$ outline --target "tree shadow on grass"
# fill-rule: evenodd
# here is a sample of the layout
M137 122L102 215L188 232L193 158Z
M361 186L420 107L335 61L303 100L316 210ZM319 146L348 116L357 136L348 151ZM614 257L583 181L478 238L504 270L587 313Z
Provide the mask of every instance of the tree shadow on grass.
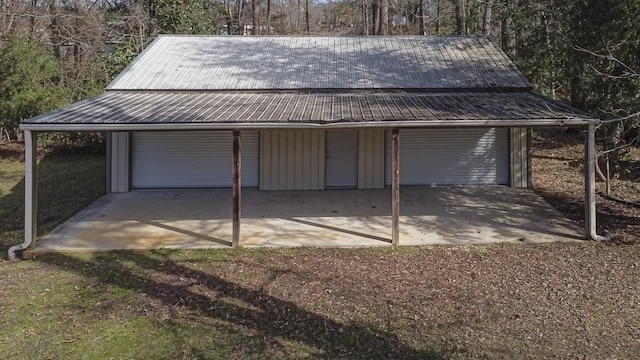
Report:
M172 308L178 305L204 321L214 320L229 325L225 330L234 329L243 340L235 348L242 347L243 356L265 356L265 350L282 340L302 344L305 350L311 348L314 353L303 355L310 358L372 359L376 358L431 359L449 358L450 353L460 353L461 349L449 346L424 347L428 350L414 348L399 339L394 333L383 331L363 322L342 323L321 314L303 308L295 303L271 295L261 288L253 289L217 276L164 258L158 253L112 252L97 255L95 259L86 261L76 257L62 255L44 256L37 259L67 271L73 271L102 283L134 291L161 302L165 307ZM179 321L170 321L174 332L185 333ZM123 263L133 264L139 271L123 266ZM192 354L202 353L202 349L189 349ZM179 277L180 281L170 281L174 277ZM291 354L295 358L301 354Z
M47 153L38 162L38 182L37 186L38 210L38 235L46 234L105 193L105 154L93 153L85 154L80 150L74 153ZM9 247L23 242L24 226L24 173L22 179L14 185L8 193L0 197L0 252L4 258Z

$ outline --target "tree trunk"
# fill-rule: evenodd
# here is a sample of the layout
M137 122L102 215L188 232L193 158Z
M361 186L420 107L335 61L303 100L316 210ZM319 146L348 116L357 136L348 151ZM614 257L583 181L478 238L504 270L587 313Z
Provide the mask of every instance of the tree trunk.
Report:
M76 71L78 70L82 62L82 53L80 48L80 44L77 39L73 38L73 52ZM72 10L75 16L74 26L74 30L75 34L81 34L82 32L79 19L81 15L78 10L79 9L79 5L72 8ZM81 14L86 15L87 14Z
M426 0L420 0L419 5L419 13L420 21L419 19L420 27L420 35L427 35L426 10L426 3L425 5Z
M301 4L301 0L298 0L297 2L296 17L295 31L296 33L299 31L300 27L300 18Z
M310 27L309 8L309 0L305 0L305 12L306 34L309 35L310 33Z
M509 57L513 59L516 55L515 50L516 45L515 38L512 33L513 29L512 12L511 3L509 0L505 0L505 8L504 8L501 20L501 45L502 49Z
M152 0L147 0L145 3L147 14L147 21L146 28L144 34L146 38L150 38L152 35L154 31L154 19L156 19L156 9L154 5L154 1ZM144 44L144 39L141 39L141 44Z
M389 0L380 0L380 18L378 35L388 35L389 11Z
M252 0L252 35L260 35L260 23L259 18L260 4L260 0Z
M456 28L456 33L459 35L466 35L466 16L465 4L466 0L456 0L455 6Z
M35 23L37 8L37 0L32 0L31 7L31 12L32 10L30 21L30 36L35 38L35 34L36 22Z
M227 31L227 35L233 35L234 32L233 27L233 15L231 11L231 0L226 0L224 1L225 11L226 21Z
M484 10L482 22L483 30L483 35L488 36L492 35L491 34L492 20L492 16L493 0L486 0Z
M571 67L571 80L570 101L572 105L578 108L583 108L585 103L584 88L584 83L583 79L585 70L585 66L582 60L578 58L573 61L573 65Z
M380 16L380 12L378 0L372 0L371 5L371 15L373 16L372 23L372 27L371 34L374 35L379 35Z
M370 15L368 9L367 0L362 0L362 22L363 29L362 33L365 35L369 35L371 27L369 22L370 18Z
M269 35L270 35L271 22L270 23L271 7L271 0L267 0L267 4L266 23L266 34Z
M244 25L245 25L242 21L242 13L244 5L244 0L237 0L237 22L239 29L240 32L241 30L241 35L245 35L245 29Z
M441 5L440 0L437 0L436 11L436 35L440 36L440 21Z
M61 50L60 52L61 41L59 25L56 10L56 0L48 0L47 6L48 16L50 16L50 37L53 48L53 51L57 59L61 59Z

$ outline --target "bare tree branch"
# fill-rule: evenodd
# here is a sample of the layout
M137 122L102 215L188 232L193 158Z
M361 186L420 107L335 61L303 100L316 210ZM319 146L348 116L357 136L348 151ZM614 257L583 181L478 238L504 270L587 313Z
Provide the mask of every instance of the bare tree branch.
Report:
M592 56L610 61L616 63L624 68L625 72L621 75L614 75L607 73L601 71L597 69L592 65L589 66L599 75L600 75L615 79L624 79L629 78L640 77L640 74L634 69L630 67L622 61L612 54L610 47L606 45L607 54L599 54L581 47L577 46L573 48L578 51L586 53Z

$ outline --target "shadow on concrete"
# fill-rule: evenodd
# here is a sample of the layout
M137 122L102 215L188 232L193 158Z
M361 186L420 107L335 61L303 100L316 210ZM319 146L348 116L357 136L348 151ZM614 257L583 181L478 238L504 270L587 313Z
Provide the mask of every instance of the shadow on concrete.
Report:
M388 243L391 243L391 239L384 237L366 234L361 232L353 231L339 227L331 226L315 222L300 219L292 218L287 218L288 221L296 222L302 224L320 228L333 231L354 235Z
M141 219L135 220L140 223L152 226L161 228L172 231L181 233L190 236L205 240L217 244L225 246L231 246L232 242L217 238L213 237L194 231L187 230L157 222Z

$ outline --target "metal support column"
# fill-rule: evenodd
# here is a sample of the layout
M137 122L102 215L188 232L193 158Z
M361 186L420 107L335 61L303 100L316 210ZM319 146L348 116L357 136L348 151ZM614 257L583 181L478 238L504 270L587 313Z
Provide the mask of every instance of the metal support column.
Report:
M232 242L232 246L235 247L240 245L240 227L241 205L241 134L239 130L234 130L233 133L233 187L233 219Z
M36 244L37 230L37 139L38 137L37 132L28 130L24 132L25 146L25 224L24 243L10 247L8 251L8 257L11 261L16 259L16 251L21 251L27 249L34 249Z
M585 238L591 240L599 240L599 237L596 232L596 202L595 179L595 163L596 159L595 150L595 125L591 124L588 127L587 136L585 146L585 229Z
M399 129L396 128L392 130L392 245L399 245L399 234L400 190L400 161L399 138Z

